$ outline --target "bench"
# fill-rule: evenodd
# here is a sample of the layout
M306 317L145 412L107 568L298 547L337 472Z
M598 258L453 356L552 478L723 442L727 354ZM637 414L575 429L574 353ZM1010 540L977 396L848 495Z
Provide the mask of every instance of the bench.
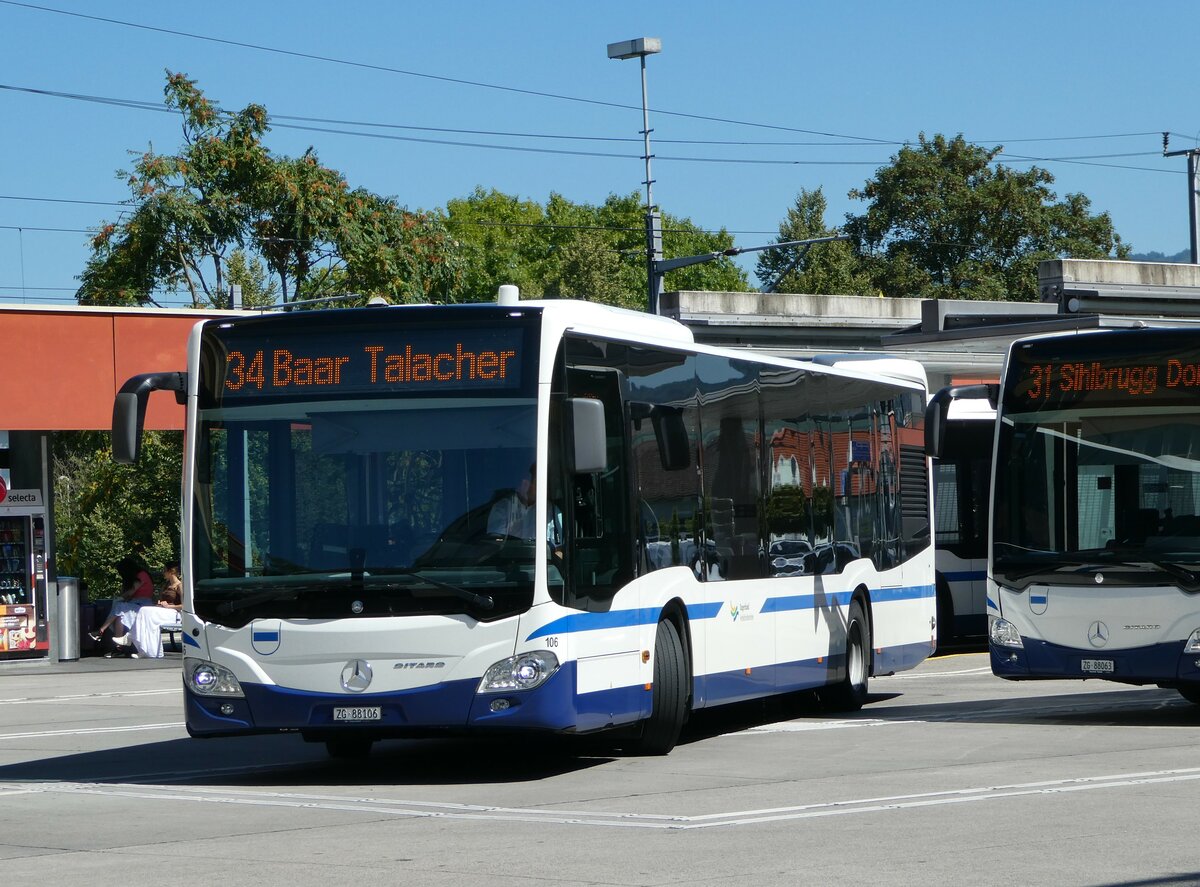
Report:
M173 625L165 625L161 628L164 650L169 648L174 652L182 652L182 638L183 630L180 624Z

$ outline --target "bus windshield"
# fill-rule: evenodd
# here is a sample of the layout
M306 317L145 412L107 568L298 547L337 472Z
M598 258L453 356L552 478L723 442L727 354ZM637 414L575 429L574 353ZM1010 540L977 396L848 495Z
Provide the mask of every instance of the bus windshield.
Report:
M193 556L195 610L205 620L236 626L257 618L326 618L465 613L484 621L523 611L533 602L534 541L513 529L511 507L528 497L536 440L536 403L533 398L457 397L413 399L388 398L287 401L201 410L198 417Z
M1140 340L1143 352L1127 354L1088 350L1094 338L1054 344L1062 352L1014 354L1004 393L994 489L993 570L998 579L1019 588L1036 581L1085 586L1116 583L1128 585L1172 585L1200 591L1200 412L1183 368L1196 365L1193 354L1172 350L1170 338Z

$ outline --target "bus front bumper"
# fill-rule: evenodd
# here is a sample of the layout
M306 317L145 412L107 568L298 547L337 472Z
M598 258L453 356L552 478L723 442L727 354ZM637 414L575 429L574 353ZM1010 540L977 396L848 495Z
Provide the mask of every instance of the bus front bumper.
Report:
M200 696L185 685L186 727L192 737L210 737L289 732L326 736L343 732L367 733L377 738L483 731L586 732L632 722L648 713L649 695L642 687L576 695L577 663L568 660L538 688L529 691L477 693L479 678L442 683L396 693L348 695L309 692L269 685L242 683L244 698ZM337 720L337 709L379 709L377 719L347 721Z
M990 662L994 675L1011 680L1038 679L1101 679L1138 685L1151 684L1170 686L1200 682L1200 655L1184 652L1185 642L1179 641L1121 650L1084 650L1023 638L1024 648L1010 648L989 641Z

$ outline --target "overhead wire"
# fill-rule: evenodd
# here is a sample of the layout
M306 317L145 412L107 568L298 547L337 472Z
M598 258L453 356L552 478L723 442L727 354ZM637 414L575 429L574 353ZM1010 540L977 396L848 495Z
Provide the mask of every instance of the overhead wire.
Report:
M535 97L629 110L641 110L641 106L504 85L404 69L397 67L334 57L172 29L14 0L0 0L0 4L163 34L314 61L453 84L520 94ZM746 121L658 109L652 109L657 114L760 128L866 141L897 142L890 139L882 140L758 122Z
M448 76L285 48L168 28L15 0L0 0L0 4L123 27L296 58L477 88L508 92L535 97L629 110L641 110L641 106ZM843 134L755 121L749 121L656 108L650 108L653 114L743 126L816 135L832 138L850 139L859 144L898 145L909 144L904 140ZM1096 138L1092 136L1070 136L1051 139L1025 139L1008 141L1034 141ZM1129 134L1134 135L1160 134L1156 132Z
M350 126L511 138L611 142L636 142L629 138L456 129L288 115L270 115L272 127L330 134L481 149L622 159L641 159L641 155L522 146L427 138L336 128ZM529 96L639 111L640 106L452 77L160 27L14 0L0 0L0 4L97 22L302 59ZM835 133L774 124L652 108L654 114L847 140L840 142L757 142L746 140L657 140L659 144L684 144L726 146L846 148L850 147L907 146L912 142ZM1063 163L1107 168L1184 175L1181 170L1099 162L1119 158L1161 156L1158 152L1131 152L1058 157L1021 155L1001 151L1005 160L1020 163ZM700 157L655 154L655 160L692 163L809 166L883 166L883 162L859 160L834 160ZM176 113L158 103L0 85L0 88L140 110ZM1142 132L996 140L986 140L998 144L1131 138L1163 133ZM1 195L0 199L93 205L130 206L126 203ZM0 226L4 229L94 233L81 229L58 229L29 226ZM1178 138L1199 141L1192 136L1170 133ZM773 232L726 232L729 233L777 233Z
M293 115L268 115L273 128L375 139L468 148L566 156L579 156L630 160L641 159L642 155L557 148L549 148L418 137L312 125L326 119ZM654 154L656 160L668 162L782 166L884 166L886 161L837 159L833 160L769 158L708 157ZM603 137L425 127L401 124L354 121L345 121L342 125L462 134L492 135L501 137L601 141L636 141ZM1116 154L1057 157L1030 157L1001 151L1002 157L1017 162L1068 163L1180 175L1179 170L1093 162L1100 159L1145 156L1160 156L1158 152L1128 152ZM139 100L124 99L0 84L0 89L147 111L176 113L173 109ZM732 142L726 143L701 140L662 140L658 144L727 144L736 146L807 147L863 147L890 144L903 146L910 143L875 141L870 142L789 144L783 143ZM1124 133L1073 137L1082 139L1123 138L1149 134ZM306 121L311 123L280 123L281 120ZM1026 139L1012 141L1049 141L1053 139Z

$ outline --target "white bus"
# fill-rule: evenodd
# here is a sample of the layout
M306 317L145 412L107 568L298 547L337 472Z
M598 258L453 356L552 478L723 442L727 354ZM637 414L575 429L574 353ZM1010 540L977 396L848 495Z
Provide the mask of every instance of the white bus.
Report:
M1012 343L1000 386L993 480L988 609L990 658L994 673L1007 679L1092 678L1177 689L1187 699L1200 704L1200 331L1175 328L1102 331L1034 337ZM936 450L943 393L938 393L929 414L931 449Z
M154 389L175 390L188 409L183 486L184 674L187 730L195 738L292 731L340 756L365 754L378 739L462 731L544 731L568 734L613 730L623 747L663 755L674 746L690 710L814 687L831 703L851 710L866 700L868 677L915 667L932 652L936 627L921 368L904 378L696 347L687 328L665 318L559 300L307 311L201 322L190 336L187 373L151 374L128 380L114 407L114 459L135 460L146 397Z
M941 453L933 462L933 476L939 647L986 637L988 520L995 416L995 409L985 399L961 399L949 403Z

